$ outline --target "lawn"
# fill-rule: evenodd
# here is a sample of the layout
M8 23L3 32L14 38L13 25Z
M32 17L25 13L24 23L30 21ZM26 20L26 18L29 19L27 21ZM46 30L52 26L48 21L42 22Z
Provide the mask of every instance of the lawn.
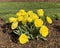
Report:
M45 2L46 3L42 2L0 2L0 17L3 18L7 23L8 20L7 19L11 16L15 16L16 12L17 12L21 9L25 9L26 11L30 10L34 10L32 11L36 12L36 10L41 8L44 9L45 13L45 15L47 15L53 17L57 16L60 21L60 3L56 3L48 2L49 3Z

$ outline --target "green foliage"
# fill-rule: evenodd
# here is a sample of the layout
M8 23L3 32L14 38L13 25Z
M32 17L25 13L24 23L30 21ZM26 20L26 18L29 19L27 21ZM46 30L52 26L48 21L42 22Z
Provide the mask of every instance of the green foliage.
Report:
M33 25L31 24L33 23L28 24L28 23L24 25L20 24L19 25L17 28L18 29L13 30L14 33L18 35L20 35L24 33L25 34L29 36L29 39L34 39L35 35L36 37L38 33L39 35L39 32L37 28Z

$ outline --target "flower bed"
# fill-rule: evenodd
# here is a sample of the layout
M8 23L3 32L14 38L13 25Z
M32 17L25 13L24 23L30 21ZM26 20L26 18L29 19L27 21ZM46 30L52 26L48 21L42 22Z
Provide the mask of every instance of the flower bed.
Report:
M6 24L3 23L1 25L4 24L3 28L0 27L0 48L15 48L16 47L16 48L59 48L60 45L60 31L58 30L59 28L57 28L58 25L59 24L59 21L58 20L57 21L54 21L54 23L53 23L54 25L47 25L49 29L49 34L46 41L43 41L43 40L36 40L35 38L34 40L31 40L28 42L26 44L22 45L19 42L17 42L17 40L19 36L16 35L16 34L12 33L11 29L10 29L10 24L8 23ZM58 24L55 24L55 23L58 23ZM2 22L4 22L2 21ZM1 20L0 20L1 21ZM56 25L56 26L55 25ZM8 45L7 45L8 44Z
M0 48L59 48L60 47L60 21L59 20L60 18L59 18L59 15L60 13L59 12L60 12L60 10L59 10L59 3L43 3L43 4L42 3L32 3L30 4L30 3L27 3L26 4L25 3L24 4L23 3L21 4L21 3L19 3L17 4L17 3L0 3L1 5L0 5L0 18L2 16L3 19L0 20ZM22 21L20 21L20 19L17 20L18 23L18 25L15 26L15 25L11 25L14 24L15 21L16 21L15 19L13 22L10 23L10 20L9 23L4 23L3 19L7 22L8 21L8 18L12 17L12 18L18 18L18 16L17 15L19 13L20 14L20 11L18 11L19 10L19 8L24 8L25 9L24 12L26 12L27 14L28 10L30 10L30 11L33 10L32 12L38 16L39 19L38 22L42 20L43 23L42 23L42 25L45 25L43 26L44 28L43 29L46 28L44 26L46 26L48 28L48 34L43 34L44 32L43 33L40 32L40 30L44 31L41 29L42 26L40 26L41 24L39 24L36 26L37 23L35 23L35 21L37 22L36 20L33 20L32 22L30 22L31 21L31 18L33 19L32 17L31 18L27 19L26 23L23 24ZM21 29L23 29L25 31L25 28L27 29L27 31L29 32L29 34L24 32L22 32L23 34L20 34L18 32L15 32L16 30L18 30L18 26L20 27L20 26L23 26L24 28L21 27ZM42 12L44 12L43 14L44 16L39 16L39 13L37 12L37 9L39 9L39 8L43 8L44 10ZM34 28L35 31L33 31L32 33L30 33L31 31L28 31L28 28L29 28L29 30L30 30L31 25L33 25L32 27ZM21 40L21 39L24 35L25 39L27 39L27 41L24 41L23 39L22 40L23 43L22 44L20 40ZM49 20L51 20L52 22L51 24ZM25 25L27 25L28 26L28 28L26 28L26 26ZM16 15L15 14L18 11L18 13ZM12 29L12 26L14 26L13 28L15 29ZM31 35L33 35L32 37L34 38L31 38ZM39 35L36 35L37 32ZM37 26L40 26L40 27L37 27ZM27 4L29 4L28 6ZM40 7L39 5L41 5ZM5 9L4 11L3 9ZM23 18L25 18L24 16ZM52 19L54 20L52 21ZM36 32L36 30L38 31ZM47 36L45 37L45 35ZM36 8L35 5L36 5ZM47 17L48 14L48 17ZM14 16L14 17L11 16ZM31 35L28 35L31 34ZM40 4L38 5L38 4ZM11 5L13 5L11 6ZM20 6L20 5L22 5ZM10 7L8 8L8 7ZM56 8L54 9L54 8ZM30 9L32 9L30 10ZM48 20L47 19L48 18ZM30 24L30 23L32 23ZM22 31L20 30L20 31ZM30 6L29 6L30 5ZM28 9L27 8L28 8ZM25 10L26 10L26 11ZM45 11L45 12L44 11ZM41 13L42 14L42 13ZM46 13L46 14L45 13ZM31 15L31 14L30 14ZM29 16L30 17L30 16ZM20 17L19 17L20 18ZM52 19L51 19L52 18ZM20 25L20 26L19 25ZM31 29L32 30L32 29ZM21 33L21 32L20 33ZM34 32L34 33L33 33ZM32 33L33 33L33 34ZM34 35L35 34L35 35Z
M4 23L3 26L1 23L0 32L1 30L0 35L1 33L0 38L0 48L3 48L1 47L6 48L16 48L14 47L19 48L41 48L39 47L44 48L50 48L48 47L52 48L56 48L54 47L59 48L59 45L60 41L58 40L60 40L59 36L60 38L59 27L60 25L58 24L60 24L58 20L54 21L52 21L52 19L48 16L46 16L43 9L39 9L35 12L34 12L31 10L26 12L26 11L22 9L23 10L19 10L19 12L17 12L15 17L9 17L9 22L8 23ZM1 19L0 22L3 23L1 21L4 21ZM8 43L8 47L7 45Z
M22 44L24 44L30 40L37 38L35 39L39 40L40 39L47 40L46 37L47 37L49 33L49 29L48 28L44 22L48 21L47 22L47 23L52 24L52 19L48 16L46 16L43 9L41 9L37 10L37 14L32 11L33 10L26 12L26 11L22 9L23 10L18 10L20 11L16 13L16 17L11 17L9 18L9 22L12 23L11 28L13 33L17 34L19 37L17 40L20 40L18 41Z

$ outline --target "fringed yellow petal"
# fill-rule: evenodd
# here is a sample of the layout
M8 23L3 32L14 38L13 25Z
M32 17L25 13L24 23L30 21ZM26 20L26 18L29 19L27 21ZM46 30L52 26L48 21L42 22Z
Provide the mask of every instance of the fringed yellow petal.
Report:
M46 18L47 22L51 24L52 23L52 19L48 16Z
M37 27L41 27L43 24L43 20L41 19L36 19L34 22L35 26Z
M28 36L24 34L21 34L21 35L18 40L19 40L20 43L23 44L27 43L29 40L28 41Z
M40 16L44 16L44 13L43 9L38 9L40 10L37 10L38 15Z
M39 31L42 36L45 37L48 35L48 30L47 26L43 25L43 27L42 25Z
M18 26L18 22L13 22L11 26L12 29L16 29Z

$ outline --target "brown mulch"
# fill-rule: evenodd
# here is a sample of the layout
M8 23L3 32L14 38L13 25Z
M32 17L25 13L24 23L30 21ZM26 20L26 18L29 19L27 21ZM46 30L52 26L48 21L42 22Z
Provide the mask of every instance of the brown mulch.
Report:
M60 28L58 28L56 27L60 27L60 25L59 21L54 21L54 24L52 25L47 25L49 28L49 36L46 38L49 40L45 41L41 40L35 41L37 40L31 40L27 43L23 45L22 45L18 42L16 40L18 37L14 39L13 37L14 37L18 36L13 33L10 32L12 32L10 28L9 27L10 25L4 23L3 19L0 18L0 48L60 48L60 29L59 31ZM58 24L59 24L59 25L58 26Z

